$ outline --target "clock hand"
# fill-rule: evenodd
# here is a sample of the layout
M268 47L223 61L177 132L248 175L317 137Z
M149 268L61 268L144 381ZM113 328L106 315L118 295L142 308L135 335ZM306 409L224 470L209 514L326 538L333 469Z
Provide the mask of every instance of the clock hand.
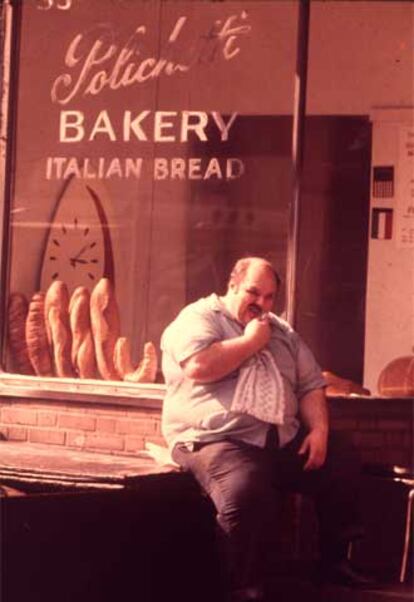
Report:
M85 244L75 256L73 259L76 260L89 248L90 244Z
M75 257L76 258L70 258L70 260L69 260L72 267L76 267L76 263L83 264L87 264L90 262L88 261L83 259L79 259Z

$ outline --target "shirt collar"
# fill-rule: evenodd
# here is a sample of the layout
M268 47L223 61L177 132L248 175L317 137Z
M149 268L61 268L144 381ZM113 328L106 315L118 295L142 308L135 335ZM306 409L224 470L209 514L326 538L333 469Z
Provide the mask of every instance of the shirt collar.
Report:
M243 329L243 326L239 323L237 319L232 316L221 299L216 293L212 293L207 299L212 310L222 314ZM279 329L283 330L282 326L283 322L275 313L269 312L271 324Z

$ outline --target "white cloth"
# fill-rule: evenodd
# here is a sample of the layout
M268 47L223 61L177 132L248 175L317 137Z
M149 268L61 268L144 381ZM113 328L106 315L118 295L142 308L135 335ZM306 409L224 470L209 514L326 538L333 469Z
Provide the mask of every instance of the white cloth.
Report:
M267 350L262 350L246 362L240 369L235 392L230 411L249 414L260 420L277 425L283 423L285 400L284 387L282 377L271 352Z

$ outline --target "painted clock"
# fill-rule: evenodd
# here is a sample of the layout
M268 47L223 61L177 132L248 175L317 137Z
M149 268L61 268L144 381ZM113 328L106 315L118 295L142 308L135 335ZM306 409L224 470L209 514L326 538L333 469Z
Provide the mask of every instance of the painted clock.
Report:
M54 280L61 280L66 284L70 294L77 286L85 286L91 291L100 278L107 277L115 284L113 252L108 221L104 208L103 199L105 195L104 191L94 184L90 185L84 181L71 178L65 185L57 200L51 224L47 234L40 274L40 290L46 290Z

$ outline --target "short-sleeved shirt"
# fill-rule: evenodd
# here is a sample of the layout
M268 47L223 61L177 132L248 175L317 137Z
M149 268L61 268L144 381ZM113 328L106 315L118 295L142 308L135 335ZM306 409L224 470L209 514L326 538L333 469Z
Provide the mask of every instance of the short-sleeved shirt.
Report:
M161 341L162 357L162 368L166 383L166 395L163 406L162 425L163 434L171 450L177 442L188 444L233 438L262 447L265 443L269 425L250 415L230 411L239 372L238 368L215 382L200 383L186 376L181 366L184 361L216 342L243 335L243 327L228 311L218 296L213 294L185 307L163 333ZM312 390L324 387L325 383L319 366L310 350L289 324L274 314L270 314L271 336L267 347L272 353L283 379L285 395L285 410L283 424L278 426L280 446L285 445L295 436L299 428L298 413L298 402L303 395Z

